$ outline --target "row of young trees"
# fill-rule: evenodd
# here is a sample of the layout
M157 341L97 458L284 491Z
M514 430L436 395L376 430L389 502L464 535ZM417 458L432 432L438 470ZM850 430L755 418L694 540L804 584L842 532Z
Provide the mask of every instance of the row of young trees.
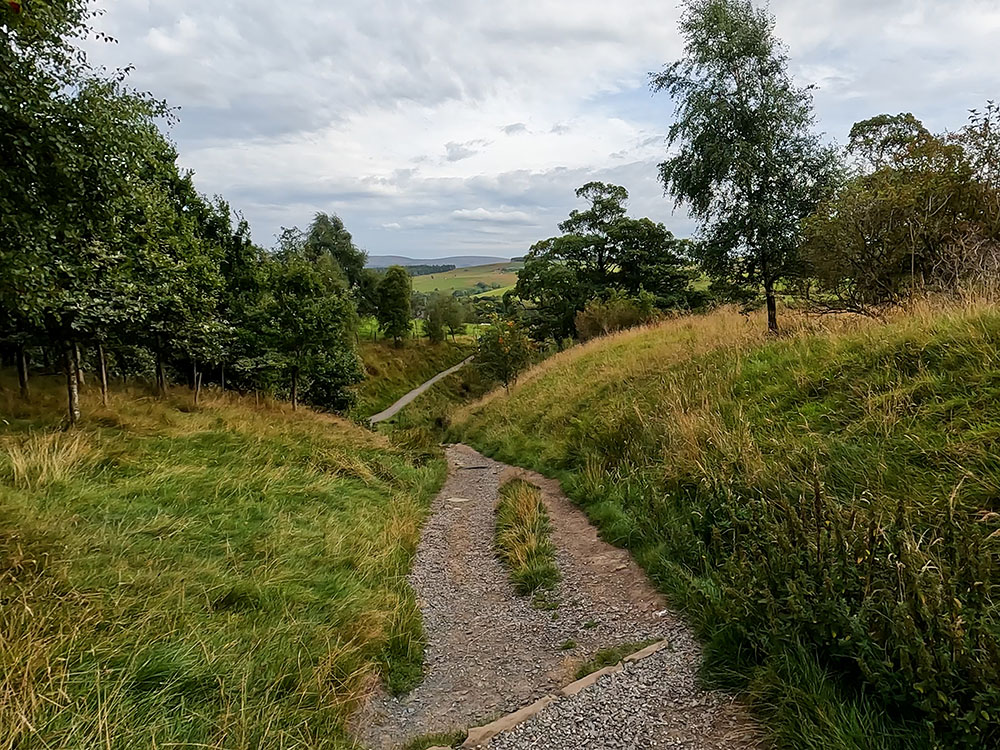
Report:
M957 133L933 135L912 114L882 115L854 125L846 150L824 144L815 131L810 88L796 85L789 74L787 55L774 33L774 18L748 0L687 0L680 25L686 48L683 58L652 78L653 89L667 91L676 102L676 117L668 136L675 153L659 167L664 188L700 222L700 236L694 254L722 297L751 303L763 296L770 330L776 331L778 294L800 294L823 309L871 314L919 289L952 292L967 284L996 283L1000 254L1000 111L992 102Z
M85 0L33 3L19 13L0 5L0 68L5 72L0 94L0 268L0 354L16 362L22 395L29 398L31 368L60 366L66 376L69 423L80 417L79 390L85 368L96 372L105 398L109 375L149 377L163 394L171 377L184 376L197 395L203 381L212 380L222 387L263 390L331 409L345 409L350 397L347 387L363 376L354 347L359 314L376 314L392 336L399 317L409 326L409 275L393 269L383 277L365 269L365 258L338 217L319 213L307 230L284 229L273 252L252 244L248 227L222 198L206 199L195 190L191 175L177 167L177 153L159 127L172 113L163 103L127 87L124 72L109 76L91 68L74 43L88 33L89 11ZM406 283L393 285L401 273Z
M815 129L810 87L797 86L789 73L787 54L774 32L774 18L748 0L686 0L680 26L685 45L682 58L650 78L653 90L667 92L676 103L675 117L668 134L672 155L658 167L664 190L699 222L697 241L678 240L660 224L625 215L626 189L597 182L584 185L576 194L591 204L559 225L563 235L538 242L528 254L515 292L536 338L584 337L648 319L652 311L696 308L716 299L766 307L769 330L778 331L778 297L800 296L822 310L873 314L919 290L953 291L966 286L996 285L1000 272L1000 108L991 102L956 133L932 134L911 114L879 116L855 125L845 150L824 143ZM710 289L696 293L692 283L697 275L711 280Z

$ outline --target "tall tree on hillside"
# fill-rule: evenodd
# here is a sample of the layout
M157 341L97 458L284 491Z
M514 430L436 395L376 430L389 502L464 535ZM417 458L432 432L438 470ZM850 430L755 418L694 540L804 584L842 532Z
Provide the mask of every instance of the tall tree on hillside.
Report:
M273 360L285 377L293 409L297 408L304 389L323 394L322 399L312 398L312 402L327 408L337 408L341 405L338 399L342 387L356 381L360 375L352 340L356 324L356 313L332 258L312 259L298 251L280 252L274 262L268 264L269 274L266 284L268 295L264 303L265 337Z
M411 317L412 282L409 273L400 266L391 266L378 284L378 301L377 318L380 328L385 335L392 337L396 346L400 346L409 333Z
M340 218L334 214L320 213L316 214L304 238L304 246L307 256L314 259L323 254L328 254L342 271L350 288L358 287L362 282L362 277L367 259L367 255L355 246L351 235Z
M575 334L575 317L589 301L617 290L633 296L643 291L652 294L661 308L687 307L690 276L681 252L688 244L675 238L663 225L647 219L634 219L626 215L627 190L623 187L592 181L578 189L576 195L590 202L588 209L572 211L568 219L559 225L563 235L538 242L532 247L518 276L517 295L532 304L534 312L533 332L536 337L562 339Z
M685 56L651 78L654 91L667 91L676 101L676 119L669 132L669 143L678 150L659 167L666 191L688 207L701 224L700 256L706 271L735 297L747 301L763 292L767 307L769 331L777 331L776 290L779 283L800 274L799 223L830 193L837 180L836 156L813 132L812 100L808 89L795 86L787 69L787 55L774 33L774 18L748 0L686 0L679 28L685 40Z

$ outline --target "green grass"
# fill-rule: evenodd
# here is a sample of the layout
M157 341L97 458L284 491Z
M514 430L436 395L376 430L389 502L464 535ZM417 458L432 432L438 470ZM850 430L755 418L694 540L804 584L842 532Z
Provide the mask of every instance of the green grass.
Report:
M378 328L378 323L374 317L365 317L360 320L358 327L358 339L361 346L383 342L384 335ZM419 317L411 320L410 336L405 342L410 345L416 345L427 342L426 337L425 321ZM479 326L473 323L467 323L462 331L457 332L456 337L457 343L470 344L478 332ZM448 333L448 340L452 341L452 337Z
M426 750L433 747L456 747L466 739L468 733L464 730L457 730L452 732L438 733L421 736L407 743L402 750Z
M412 455L380 436L331 416L209 394L195 408L187 391L176 390L162 403L139 389L115 390L109 408L102 408L91 389L84 393L84 421L76 431L57 432L62 408L60 383L35 379L31 404L20 403L8 373L0 378L0 635L0 748L352 748L346 727L349 716L378 679L396 693L413 686L421 677L423 637L417 605L405 579L430 498L443 481L444 464L436 457L418 466Z
M366 373L366 379L355 388L357 400L351 414L360 419L364 419L385 409L407 393L439 373L464 360L472 353L472 345L460 339L457 344L449 341L438 344L432 344L426 340L408 341L400 349L387 342L374 343L363 341L359 349Z
M657 639L639 642L622 644L618 646L600 650L591 659L580 665L576 673L576 679L581 679L604 668L618 664L625 658L657 642Z
M883 323L783 317L787 335L768 339L759 314L748 319L728 310L619 334L557 355L529 372L507 396L500 390L456 415L452 434L493 456L558 476L609 541L628 548L676 607L683 609L705 644L704 676L711 683L749 694L781 747L851 750L866 748L989 747L1000 745L1000 506L1000 311L988 305L951 308L926 305Z
M517 286L512 284L508 286L504 286L474 295L472 296L479 298L501 298L509 291L513 291Z
M511 287L517 283L517 270L524 264L510 262L455 269L449 272L415 277L412 279L414 291L425 293L437 291L448 293L472 291L480 282L488 287Z
M539 489L524 481L516 480L504 484L500 489L500 496L496 511L496 543L498 555L508 570L509 577L518 594L529 595L544 589L550 589L558 583L560 576L555 557L555 549L551 539L551 527Z

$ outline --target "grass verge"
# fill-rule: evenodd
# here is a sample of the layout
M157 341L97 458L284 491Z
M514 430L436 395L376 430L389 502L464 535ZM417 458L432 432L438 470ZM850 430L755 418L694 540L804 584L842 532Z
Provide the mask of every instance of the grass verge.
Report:
M32 403L19 402L9 375L0 375L0 633L0 748L163 747L233 748L352 748L346 721L378 679L398 693L420 680L423 644L419 610L405 579L430 499L444 479L444 463L434 455L420 460L383 437L336 418L275 404L207 394L198 408L181 389L159 402L138 388L113 391L110 408L102 408L92 390L84 392L87 417L77 431L55 432L62 415L61 384L35 379Z
M450 732L438 733L422 736L410 741L404 746L402 750L427 750L433 747L456 747L467 739L467 731L463 730L458 730Z
M555 586L561 577L555 559L555 549L551 539L550 523L538 488L522 480L506 482L500 489L500 497L496 510L496 544L499 557L506 567L511 581L518 594L529 595Z
M705 644L704 674L711 683L751 694L781 747L838 750L1000 746L1000 451L1000 311L988 304L950 305L923 303L882 322L784 317L785 336L768 338L762 320L726 310L623 333L558 354L525 375L508 396L499 390L456 415L452 435L495 457L558 476L610 542L627 547L676 607L683 608Z

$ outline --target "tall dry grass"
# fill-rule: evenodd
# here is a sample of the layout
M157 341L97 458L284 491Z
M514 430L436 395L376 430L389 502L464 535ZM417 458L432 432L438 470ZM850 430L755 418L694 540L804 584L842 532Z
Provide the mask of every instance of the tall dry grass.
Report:
M85 435L78 433L49 432L45 433L32 433L26 436L12 436L0 439L0 453L8 480L16 488L26 490L37 490L51 483L66 480L87 463L94 462L98 451Z
M441 460L420 456L420 467L408 451L346 420L250 396L206 393L197 407L186 389L172 390L164 401L153 398L141 387L115 391L107 410L91 388L83 391L85 416L79 429L61 433L61 382L37 377L31 403L19 403L9 390L10 373L0 374L0 544L0 749L110 747L287 748L354 746L346 728L351 714L379 681L397 693L420 679L423 637L418 608L405 578L430 498L444 477Z
M551 526L539 489L523 480L515 480L502 484L496 510L496 527L495 542L498 555L508 571L510 579L519 595L531 595L543 589L552 588L559 581L560 576L555 557L555 548L551 538Z

